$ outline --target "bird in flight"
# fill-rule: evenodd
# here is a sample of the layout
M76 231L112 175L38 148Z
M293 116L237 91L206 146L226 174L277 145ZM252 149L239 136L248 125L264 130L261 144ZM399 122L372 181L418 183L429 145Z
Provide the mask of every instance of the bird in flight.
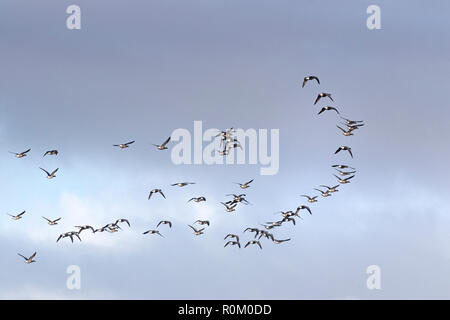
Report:
M48 150L50 151L46 151L43 156L44 157L47 155L58 155L58 151L56 150Z
M276 244L278 244L292 240L289 238L287 239L279 240L275 239L272 241Z
M235 184L237 184L241 187L239 188L245 189L250 187L250 183L252 183L254 179L251 180L246 182L242 184L243 183L236 183L235 181Z
M334 192L338 192L340 190L337 190L337 187L339 187L339 185L337 185L330 187L325 185L321 185L319 186L324 187L328 189L327 192L334 193Z
M353 155L350 147L346 146L341 146L335 151L335 155L336 154L342 150L347 151L348 151L352 158L353 158Z
M348 181L354 177L354 175L353 175L344 179L339 177L335 175L334 176L338 179L339 183L344 184L350 183L350 181Z
M209 220L198 220L194 222L194 224L199 223L201 225L205 225L210 226L210 224Z
M123 218L116 220L117 221L113 224L116 226L118 226L118 223L124 223L124 222L128 224L129 227L131 227L129 221L126 219Z
M249 204L249 202L244 198L246 195L247 194L242 194L238 195L234 194L228 194L225 196L232 196L235 198L232 200L230 200L226 202L227 205L231 205L236 204L242 202L245 204Z
M344 165L341 164L337 165L332 165L333 168L345 169L350 168L348 169L356 170L356 169L347 165Z
M154 189L150 191L148 198L148 201L152 196L153 194L158 193L160 193L166 200L166 198L161 189Z
M295 225L296 223L294 218L289 216L287 216L283 218L282 221L283 223L293 221L291 222Z
M240 249L241 247L241 246L239 242L240 241L229 241L223 246L226 247L229 245L237 245Z
M356 171L342 171L338 169L334 169L338 171L340 175L345 176L350 175L356 173Z
M12 217L13 220L17 220L21 219L23 214L25 214L26 211L24 211L16 215L7 214Z
M237 242L239 242L239 236L234 234L228 234L224 237L224 241L225 240L229 238L232 238L236 239Z
M339 114L339 111L334 107L329 106L325 106L319 111L318 115L319 115L325 111L333 110L336 111L337 114Z
M305 209L310 213L311 216L312 214L312 213L309 207L304 205L299 205L301 206L298 206L296 210L295 215L297 215L300 210Z
M261 243L259 241L255 240L252 240L248 242L247 243L244 247L245 248L250 245L255 244L257 244L260 248L261 250L262 248Z
M316 80L319 85L320 83L319 78L316 76L309 76L305 77L303 81L302 88L305 86L308 81L312 80Z
M360 126L364 125L360 123L363 123L363 120L352 120L345 118L341 116L341 118L345 120L347 125L355 125L360 124Z
M229 205L223 202L219 202L222 204L226 207L226 211L228 212L232 212L235 211L235 207L237 206L237 203L235 203L231 205Z
M191 225L187 225L192 229L193 229L195 235L199 235L203 234L203 232L205 228L200 229L198 230L192 226Z
M333 101L334 103L334 100L332 98L330 93L319 93L314 103L314 105L316 105L318 101L322 98L327 97Z
M73 236L76 236L79 240L80 242L81 240L81 238L79 236L79 232L71 231L69 232L68 232L61 234L60 235L57 239L56 242L57 242L61 239L68 237L70 238L72 243L73 243Z
M255 232L255 239L257 236L261 231L259 229L255 228L247 228L244 230L244 234L246 231L253 232Z
M26 257L19 253L17 254L20 256L25 259L25 263L29 264L37 261L35 260L34 259L35 255L36 257L36 252L34 253L30 257Z
M157 229L161 224L167 224L169 227L170 229L172 226L172 225L171 221L163 220L164 221L160 221L157 225Z
M120 144L115 144L112 146L118 147L122 149L130 147L128 146L132 144L135 142L134 140L126 143Z
M354 130L345 130L339 126L337 124L337 128L338 128L342 131L344 136L348 136L355 135L351 132Z
M177 183L171 184L171 186L175 186L182 187L192 184L195 184L195 182L179 182L181 183Z
M143 233L144 235L147 234L157 234L161 236L161 237L165 237L157 230L150 230L146 231Z
M47 174L47 178L50 179L54 178L55 177L56 177L55 173L59 170L59 168L55 169L52 173L50 173L46 170L42 168L39 168Z
M206 201L206 198L202 196L200 197L194 197L189 200L188 201L188 202L193 201L199 203L197 202L201 202Z
M58 224L57 222L62 218L54 219L56 220L51 220L45 217L41 217L48 221L48 224L51 225L56 225Z
M79 229L77 233L80 234L81 234L82 231L90 229L94 234L95 232L95 231L93 227L89 225L86 225L82 226L74 226Z
M317 196L311 197L307 195L301 195L302 197L306 197L308 200L308 202L313 203L319 201L315 198L317 198Z
M170 140L172 138L170 137L160 145L154 144L152 144L158 148L156 149L162 150L169 149L166 146Z
M23 152L18 153L12 152L8 152L12 154L13 154L18 158L22 158L26 156L27 154L31 149L29 149Z
M327 197L332 195L331 194L329 190L325 191L323 191L319 189L314 188L316 189L315 190L320 192L323 197Z

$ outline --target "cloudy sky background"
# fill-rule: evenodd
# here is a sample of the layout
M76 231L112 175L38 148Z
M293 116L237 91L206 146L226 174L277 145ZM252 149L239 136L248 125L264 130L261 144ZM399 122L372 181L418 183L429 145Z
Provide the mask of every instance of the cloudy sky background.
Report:
M0 298L7 299L254 299L341 299L450 298L449 161L448 98L450 3L414 1L348 1L344 3L333 1L132 1L112 3L108 1L76 1L82 11L82 30L71 31L66 28L66 8L74 2L6 0L0 4L0 191L2 195L0 227ZM170 151L159 152L150 144L162 142L175 128L193 129L193 120L202 120L204 128L280 129L280 170L276 176L259 176L260 165L199 165L177 166L170 161ZM298 195L312 193L318 185L335 183L331 164L344 162L358 168L357 176L338 193L311 206L313 215L274 231L277 238L293 238L279 246L263 240L263 248L223 248L223 238L228 232L239 233L244 243L251 237L242 233L244 228L275 219L274 211L294 209L305 201ZM313 106L316 95L320 91L331 92L336 106L346 118L364 119L367 124L352 137L344 137L335 126L339 120L332 112L316 115L323 103ZM118 218L128 218L133 226L115 234L82 232L82 242L55 241L58 235L81 223L99 227ZM246 192L252 206L241 206L234 214L225 213L220 202L226 200L225 194L241 191L233 182L252 179L256 180ZM366 29L366 8L373 3L381 7L382 31ZM81 269L81 290L66 289L66 267L77 264ZM382 290L366 289L367 266L380 265ZM202 237L194 237L187 225L198 219L210 219L211 226ZM166 238L141 235L164 218L174 222L173 229L160 228ZM341 144L352 145L355 158L333 153ZM38 167L60 168L56 179L48 181ZM164 189L168 200L157 197L147 202L148 191L156 187ZM320 76L321 86L311 83L301 89L302 77L312 74ZM17 253L30 255L36 250L38 263L26 265ZM117 150L111 144L137 140L128 150ZM59 226L50 227L42 217L63 217ZM203 204L185 203L190 197L204 195L208 200ZM17 159L7 151L17 152L32 148L27 158ZM184 188L169 187L178 181L194 181L198 184ZM15 214L27 210L23 219L13 222L5 213ZM57 157L41 157L50 148L61 151Z

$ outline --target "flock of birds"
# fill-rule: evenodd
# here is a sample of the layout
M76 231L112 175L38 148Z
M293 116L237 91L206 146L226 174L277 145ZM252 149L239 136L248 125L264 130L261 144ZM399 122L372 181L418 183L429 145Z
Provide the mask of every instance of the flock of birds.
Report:
M275 213L280 215L279 219L260 224L261 227L247 227L242 234L253 233L253 237L246 241L244 248L255 245L262 249L261 239L266 239L275 244L280 244L291 240L290 238L277 240L271 231L287 223L296 224L296 219L302 219L299 213L303 211L312 215L312 211L309 206L302 204L294 210L282 211ZM334 175L337 179L338 184L330 186L321 184L319 188L314 188L318 195L302 195L310 205L319 201L318 196L329 197L338 190L341 185L350 183L356 172L356 168L343 164L335 164L331 166L337 171ZM58 236L56 242L67 237L73 243L75 238L81 241L80 233L89 229L93 234L105 232L112 233L118 232L122 229L121 225L125 224L131 228L129 219L122 218L98 228L88 225L73 226L78 229L66 232ZM362 120L352 120L342 117L336 107L326 105L318 112L318 116L326 111L334 111L343 121L337 126L342 132L344 136L352 136L354 131L365 125ZM235 130L230 128L217 133L216 137L221 139L220 144L221 150L216 151L223 156L227 156L232 148L243 148L234 134ZM246 198L246 194L227 194L226 196L231 198L220 203L225 207L225 211L230 213L236 211L237 206L251 204ZM205 233L206 228L210 226L210 220L197 220L188 226L196 237ZM145 231L142 235L157 235L164 238L159 228L165 226L171 230L173 222L166 220L157 222L156 228ZM231 246L241 248L240 235L229 233L224 238L224 247ZM158 195L166 199L164 192L159 187L149 191L148 200ZM321 92L317 95L314 105L326 98L334 102L330 93ZM352 148L346 145L342 145L333 153L346 152L353 158ZM317 76L308 76L303 79L302 89L310 81L315 80L319 86L321 82ZM59 168L49 171L40 167L48 179L54 179ZM166 150L171 138L169 136L161 145L153 144L158 150ZM28 264L35 262L36 251L28 257L18 253ZM234 182L243 190L248 189L254 180L252 179L243 183ZM182 188L194 184L196 182L179 182L170 185ZM55 226L63 218L51 219L43 217L50 226ZM135 141L112 145L121 149L129 148ZM26 157L31 149L21 152L10 152L18 158ZM204 195L187 200L197 203L206 201ZM16 215L7 214L14 220L22 219L26 210ZM58 150L49 150L44 153L43 157L51 155L58 156Z

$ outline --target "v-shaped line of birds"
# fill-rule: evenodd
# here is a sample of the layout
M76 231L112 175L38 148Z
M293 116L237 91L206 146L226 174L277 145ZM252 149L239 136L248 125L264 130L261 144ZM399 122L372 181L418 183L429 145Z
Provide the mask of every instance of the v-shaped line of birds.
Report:
M284 239L277 239L269 230L280 227L284 224L291 222L296 226L296 218L302 219L299 213L304 210L312 215L311 207L304 205L299 205L295 210L281 211L274 213L282 215L280 220L266 222L265 224L259 224L264 228L250 227L244 229L243 233L254 233L253 239L246 242L244 248L255 244L262 250L261 237L270 240L277 245L291 240L290 238ZM319 185L321 189L314 188L324 198L329 197L338 190L339 185L348 184L355 177L356 169L348 165L334 163L333 167L339 175L333 174L337 179L338 184L333 186ZM81 241L80 234L85 230L91 230L94 234L100 232L116 233L122 229L119 224L126 224L131 227L129 219L121 218L100 228L95 228L89 225L74 226L79 230L61 233L55 242L68 237L73 244L74 237ZM354 131L365 125L362 120L352 120L342 117L338 109L332 106L325 106L318 112L318 116L326 111L334 111L344 122L337 126L342 132L344 136L354 135ZM223 150L217 151L220 155L227 156L231 148L242 147L240 143L233 134L236 131L232 128L218 132L216 136L221 138L220 146L224 146ZM251 203L245 198L247 194L228 194L232 199L220 203L225 207L225 211L230 213L235 211L238 204L247 205ZM210 220L197 220L188 226L196 237L202 235L210 224ZM143 235L158 235L163 238L165 237L158 228L163 225L167 225L171 230L172 222L168 220L163 220L158 222L155 229L150 229L144 232ZM223 238L226 242L224 247L231 246L241 247L240 238L238 234L229 233ZM148 200L157 194L166 199L164 192L159 187L149 191ZM338 147L334 154L345 151L353 158L353 153L351 147L344 145ZM317 95L314 106L325 97L334 102L330 93L322 92ZM302 194L309 204L318 203L318 195L310 195ZM317 76L308 76L303 79L302 88L311 80L315 80L319 86L321 82ZM166 150L171 138L169 136L162 144L152 144L159 150ZM29 257L19 254L27 264L35 262L36 251ZM56 177L55 173L60 169L58 168L50 172L43 168L39 168L46 173L48 180ZM254 180L254 178L244 183L234 182L242 189L248 189ZM121 149L129 148L135 141L112 145ZM206 202L205 196L193 197L186 202ZM52 226L57 225L61 218L53 219L42 217ZM18 158L26 157L31 149L18 153L10 152ZM14 220L20 220L27 211L23 211L16 215L7 214ZM196 182L177 182L170 186L185 187ZM43 157L50 155L58 155L58 150L49 150L44 153ZM342 126L348 127L344 130Z

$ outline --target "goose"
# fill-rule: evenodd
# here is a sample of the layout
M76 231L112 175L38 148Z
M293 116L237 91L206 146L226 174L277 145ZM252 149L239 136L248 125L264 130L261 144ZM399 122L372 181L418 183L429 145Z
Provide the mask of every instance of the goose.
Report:
M23 214L25 214L26 211L24 211L16 215L6 214L10 216L11 216L13 220L17 220L21 219Z
M319 85L320 83L319 78L315 76L309 76L305 77L303 81L302 88L306 85L307 81L314 80L316 80Z
M101 227L103 228L96 229L95 228L94 233L101 232L107 231L105 230L108 228L104 227Z
M208 220L198 220L194 222L194 224L199 223L201 225L205 225L210 226L210 221Z
M290 241L291 239L289 238L287 239L279 240L275 239L272 241L276 244L280 244L284 242Z
M351 125L344 123L339 123L342 125L346 126L348 131L353 131L360 128L361 127L365 125L363 123L359 124L355 124Z
M298 206L295 212L297 215L299 211L303 209L306 209L310 214L311 216L312 214L312 213L309 207L305 205L302 205Z
M224 156L228 155L229 154L229 150L225 148L221 151L220 150L218 151L219 155Z
M59 224L57 223L61 218L61 217L57 219L53 220L51 220L45 217L41 217L48 221L48 224L51 225L55 225Z
M344 165L340 164L338 165L332 165L332 167L341 169L345 169L350 168L348 169L356 170L356 169L347 165Z
M293 225L297 224L296 223L295 219L290 217L291 216L287 216L285 217L281 220L283 223L292 221Z
M124 222L128 224L129 227L131 227L131 226L128 220L123 218L117 220L116 221L114 224L114 225L118 226L118 223L124 223Z
M341 146L335 151L335 155L336 154L342 150L347 151L348 151L352 158L353 158L353 155L350 147L346 146Z
M80 242L81 240L81 239L79 235L79 232L73 231L71 231L66 234L70 237L71 237L72 240L72 236L76 236L79 240Z
M251 232L255 232L255 237L256 239L257 235L262 231L256 228L247 228L244 230L244 233L247 231Z
M120 229L120 226L116 223L109 223L103 227L104 229L109 228L109 229L113 228L117 228Z
M258 240L262 238L263 236L268 239L271 240L273 240L274 239L273 234L268 232L269 231L262 230L260 233L260 235L258 239Z
M319 115L325 111L333 110L336 111L337 114L339 114L339 111L334 107L329 106L325 106L319 111L318 115Z
M29 264L37 261L35 260L34 259L35 255L36 257L36 252L34 253L29 257L26 257L19 253L17 254L20 256L25 259L25 263Z
M266 225L271 225L275 227L277 226L281 226L283 221L276 221L272 222L266 222Z
M150 230L146 231L143 233L144 235L147 234L157 234L161 236L161 237L165 237L157 230Z
M232 212L235 211L235 207L237 206L237 203L234 203L234 204L230 206L223 202L219 202L222 204L226 207L226 211L228 212Z
M117 225L116 226L104 228L104 231L107 231L109 233L114 233L118 232L120 232L118 231L122 229Z
M228 194L225 196L232 196L235 198L225 203L227 204L231 204L243 202L246 204L250 204L249 203L244 197L246 196L246 194L242 194L238 195L234 194Z
M58 155L58 151L56 150L48 150L50 151L46 151L43 156L44 157L47 155Z
M229 245L237 245L240 249L241 247L241 246L239 242L240 241L229 241L223 246L226 247Z
M161 189L154 189L150 191L148 198L148 201L152 196L152 195L156 193L160 193L163 197L163 198L167 199L166 198L164 194Z
M169 149L166 146L170 140L172 138L170 137L160 145L154 144L153 145L157 147L158 150L162 150Z
M265 229L270 230L276 227L276 225L269 225L259 224L265 228Z
M160 221L157 225L157 228L160 226L158 225L165 224L169 225L169 229L170 228L172 227L172 223L170 221L162 220L164 221Z
M191 225L187 225L192 229L193 229L195 235L198 235L196 236L203 234L204 228L198 230L192 226Z
M241 148L239 149L243 150L242 146L239 141L235 138L231 139L227 139L226 143L225 144L225 149L229 148L227 149L229 150L233 148ZM232 144L231 145L231 146L228 145Z
M341 116L342 119L345 120L347 125L353 125L358 124L363 122L363 120L352 120L345 118Z
M313 190L319 191L323 197L326 197L331 196L330 192L329 190L325 191L323 191L319 189L314 188L316 189Z
M339 177L335 175L334 176L338 179L339 183L344 184L350 183L350 181L348 181L354 177L354 175L353 175L344 179L342 179Z
M199 202L207 201L206 200L206 198L202 196L198 197L194 197L188 200L188 202L193 201L198 203Z
M219 145L221 148L223 144L225 149L226 149L226 142L232 140L232 133L233 133L236 131L232 128L230 128L225 131L221 131L220 133L215 136L217 137L221 136L220 145Z
M179 183L175 183L170 185L172 186L176 186L181 187L186 186L191 184L195 184L195 182L183 182Z
M308 200L308 202L313 203L319 201L315 198L317 198L317 196L311 197L307 195L301 195L302 197L306 197Z
M334 103L334 100L332 98L330 93L319 93L314 103L314 105L316 105L318 101L322 98L327 97L333 101Z
M347 128L349 132L351 132L358 129L362 126L364 125L362 124L358 125L350 125L352 126L347 125Z
M350 175L356 173L356 171L349 171L349 172L338 170L340 169L336 169L339 173L340 175L345 176Z
M18 153L12 152L8 152L12 154L13 154L18 158L22 158L28 155L26 154L32 149L29 149L23 152Z
M90 229L94 234L94 230L95 231L93 227L88 225L83 225L85 226L74 226L79 229L78 232L78 234L81 234L82 231Z
M130 147L128 146L132 144L135 142L134 140L126 143L120 144L115 144L112 146L118 147L122 149Z
M255 240L252 240L248 242L247 243L244 247L245 248L250 245L255 244L257 244L260 248L261 250L262 248L262 247L259 241Z
M289 210L290 211L281 211L274 213L276 214L281 213L281 216L284 217L289 217L293 215L295 215L295 213L294 212Z
M239 188L245 189L250 187L250 185L249 184L253 182L254 179L251 180L246 182L242 184L240 183L236 183L235 181L235 184L237 184L241 187Z
M320 187L324 187L328 189L327 192L334 193L334 192L338 192L340 190L337 190L337 187L339 187L339 185L336 185L331 187L324 185L320 185Z
M70 238L72 243L73 243L73 236L79 237L78 238L81 242L81 238L80 238L78 233L73 231L71 232L67 232L59 235L59 236L56 241L57 242L61 239L68 237Z
M59 168L55 169L52 173L50 173L46 170L42 168L39 168L47 174L47 178L50 179L54 178L55 177L56 177L55 173L59 170Z
M349 136L354 135L352 132L352 130L347 130L347 131L342 128L341 127L337 125L336 127L340 129L343 133L344 136Z
M232 238L236 239L237 242L239 242L239 236L234 234L228 234L224 237L224 241L225 240L229 238Z

